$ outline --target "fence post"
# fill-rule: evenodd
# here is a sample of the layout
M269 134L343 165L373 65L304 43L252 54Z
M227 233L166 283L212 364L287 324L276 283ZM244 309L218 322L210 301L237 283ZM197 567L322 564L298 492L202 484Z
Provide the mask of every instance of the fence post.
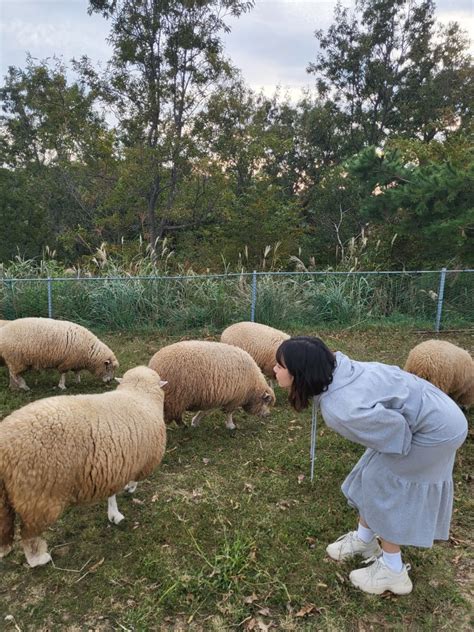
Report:
M253 271L252 282L252 286L251 307L251 322L255 321L256 300L257 292L257 277L256 270Z
M47 283L48 303L48 317L50 318L54 317L52 315L52 281L51 277L47 277Z
M447 269L442 267L441 273L438 292L437 314L436 317L435 332L439 334L440 328L441 318L443 303L445 282Z

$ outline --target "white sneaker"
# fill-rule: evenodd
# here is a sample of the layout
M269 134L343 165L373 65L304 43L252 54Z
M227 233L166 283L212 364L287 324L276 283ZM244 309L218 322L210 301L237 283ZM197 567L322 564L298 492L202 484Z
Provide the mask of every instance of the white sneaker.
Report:
M364 558L369 558L381 555L382 551L375 536L373 538L369 543L366 543L358 537L357 531L352 531L340 537L333 543L327 546L326 551L331 558L337 561L342 561L353 557L356 555L360 555Z
M395 572L387 567L380 556L366 560L366 564L373 562L370 566L352 571L349 576L351 583L356 587L368 593L379 595L386 591L390 591L395 594L400 595L408 594L412 591L413 585L409 577L408 570L412 567L408 564L404 565L400 572Z

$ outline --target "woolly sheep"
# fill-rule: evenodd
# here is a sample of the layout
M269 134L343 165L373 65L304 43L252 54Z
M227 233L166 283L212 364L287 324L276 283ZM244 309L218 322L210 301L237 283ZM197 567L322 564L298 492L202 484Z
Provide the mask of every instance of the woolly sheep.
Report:
M157 371L168 384L165 390L164 416L166 422L174 421L181 424L183 411L200 411L192 418L192 425L197 426L210 409L219 408L227 413L226 426L229 430L235 428L232 417L233 411L239 407L252 414L264 416L269 415L269 407L275 403L275 396L272 389L268 386L262 373L250 355L243 350L236 347L217 342L191 340L179 342L162 348L150 360L149 367Z
M221 335L221 342L239 347L249 353L262 371L270 380L275 378L273 369L276 362L276 351L281 343L291 337L288 334L263 324L245 321L231 325L224 330Z
M12 413L0 423L0 558L8 554L13 546L15 513L22 519L21 534L23 550L30 566L44 565L51 560L46 543L40 536L45 529L56 521L67 506L92 502L108 497L108 517L111 522L118 523L124 516L118 511L115 495L130 480L129 491L133 491L136 481L147 477L162 460L166 444L166 430L163 418L163 384L156 372L141 365L127 371L115 391L101 394L58 396L35 401Z
M58 385L60 389L65 390L66 371L73 370L76 374L76 381L80 381L79 370L86 369L105 382L112 380L118 362L113 352L92 333L87 329L73 322L33 317L14 320L0 328L0 354L8 368L10 377L10 388L15 389L30 390L20 373L29 368L39 369L56 368L62 373Z
M449 342L440 340L430 339L419 344L410 351L405 366L405 370L429 381L449 395L459 404L463 406L471 406L474 402L474 362L469 353L465 350Z

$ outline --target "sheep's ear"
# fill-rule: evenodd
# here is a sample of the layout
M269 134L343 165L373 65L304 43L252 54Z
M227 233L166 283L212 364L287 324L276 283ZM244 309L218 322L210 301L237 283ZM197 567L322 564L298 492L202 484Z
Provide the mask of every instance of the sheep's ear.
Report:
M123 379L124 378L120 378L116 377L113 379L119 383L121 383Z
M262 400L267 403L271 402L272 401L272 397L270 393L266 392L262 395Z
M166 380L160 380L160 387L163 387L168 384L168 381Z

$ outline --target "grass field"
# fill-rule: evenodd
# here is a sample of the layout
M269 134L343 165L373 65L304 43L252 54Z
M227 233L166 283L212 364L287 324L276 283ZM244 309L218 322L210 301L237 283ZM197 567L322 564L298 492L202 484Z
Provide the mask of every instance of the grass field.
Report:
M412 564L413 593L405 597L365 595L351 586L347 575L357 562L338 564L325 557L325 546L355 525L356 515L346 504L339 486L364 449L332 433L320 422L314 483L309 482L310 412L296 414L287 404L286 393L277 388L277 404L270 417L263 421L240 412L235 417L238 429L233 435L225 428L223 413L213 413L197 428L170 426L166 456L152 477L140 483L134 495L119 494L118 505L127 518L118 527L108 524L106 503L71 508L45 534L55 563L37 569L28 568L18 542L10 556L0 561L0 629L9 631L214 630L362 631L375 630L469 630L472 601L472 499L473 431L457 454L455 469L455 506L450 541L436 544L432 549L405 548L404 559ZM402 365L410 348L433 334L390 328L317 331L330 346L360 360L373 360ZM115 351L121 364L120 373L138 364L145 364L157 349L178 339L155 334L99 334ZM32 389L29 393L11 393L7 388L7 371L0 367L0 418L32 400L56 394L57 372L29 373L25 377ZM85 373L82 384L71 383L68 393L100 392L107 388ZM447 332L440 336L472 351L472 332ZM182 337L218 339L211 331L201 331Z

